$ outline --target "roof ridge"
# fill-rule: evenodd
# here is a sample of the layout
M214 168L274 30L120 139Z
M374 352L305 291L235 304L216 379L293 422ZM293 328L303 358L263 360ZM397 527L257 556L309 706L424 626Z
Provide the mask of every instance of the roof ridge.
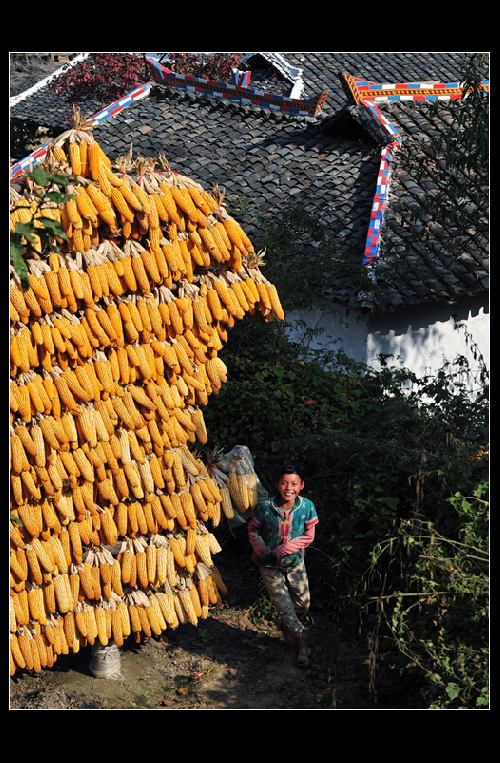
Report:
M291 82L293 83L302 78L303 68L297 67L289 63L281 53L275 52L247 52L241 59L241 63L244 63L249 60L252 56L259 55L263 57L267 62L271 64Z
M216 80L181 74L172 71L150 56L146 56L146 60L149 64L155 81L171 87L181 89L196 95L202 94L209 98L228 101L247 106L256 106L269 109L273 111L280 111L285 114L300 117L317 116L322 110L328 94L328 90L323 90L320 94L309 99L302 99L292 98Z
M72 59L54 71L46 77L36 83L28 89L9 98L9 106L11 107L31 96L33 94L44 87L50 82L60 76L71 68L80 63L88 57L91 53L79 53Z
M220 99L215 99L207 97L202 93L194 93L183 89L173 88L163 82L153 82L152 95L160 99L181 99L222 113L229 110L262 119L280 121L284 120L293 122L299 118L293 114L284 114L282 111L266 109L255 105L249 105L235 101L228 101ZM312 124L318 121L315 117L308 116L300 118L300 122L307 124Z
M465 82L456 81L451 82L428 80L416 81L380 82L365 80L359 77L344 73L343 75L356 102L369 101L429 100L427 101L463 99ZM482 79L481 83L484 94L489 94L489 79Z

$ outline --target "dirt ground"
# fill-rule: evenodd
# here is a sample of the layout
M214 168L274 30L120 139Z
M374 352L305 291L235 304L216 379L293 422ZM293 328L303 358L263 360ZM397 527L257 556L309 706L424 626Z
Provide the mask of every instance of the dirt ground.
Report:
M256 602L263 601L258 572L250 561L245 538L240 537L230 541L224 540L224 550L215 559L228 588L223 607L210 610L210 617L195 627L187 623L136 646L130 638L121 651L121 680L95 679L89 671L90 647L81 649L79 653L59 657L54 667L39 674L26 672L17 674L11 679L10 709L355 709L374 708L373 698L369 693L364 643L340 636L337 627L326 615L312 607L314 623L308 635L312 653L308 668L297 668L292 654L280 631L272 620L256 618Z
M342 673L336 651L334 633L326 634L313 647L311 666L305 669L296 667L290 651L274 626L255 628L244 611L227 606L196 627L184 625L157 638L153 637L140 646L128 645L121 649L121 666L122 680L95 679L88 670L90 649L83 649L77 654L59 658L54 668L38 674L24 674L12 679L11 709L256 709L330 708L352 706L351 677Z

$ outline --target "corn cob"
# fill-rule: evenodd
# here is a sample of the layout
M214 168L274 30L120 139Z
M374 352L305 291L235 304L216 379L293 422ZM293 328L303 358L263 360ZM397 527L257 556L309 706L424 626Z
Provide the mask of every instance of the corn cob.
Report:
M182 568L186 566L185 557L183 552L178 538L173 536L169 536L168 539L169 546L176 564Z
M115 186L111 188L111 200L115 208L124 219L126 221L132 223L134 220L134 214L132 210L124 197L122 193L121 188Z
M139 605L137 609L142 630L148 638L151 637L151 627L149 618L145 607Z
M101 645L103 646L107 646L108 642L106 615L103 607L95 607L94 609L96 625L97 625L97 636Z
M198 618L196 614L192 599L187 588L182 588L178 595L189 622L193 625L197 625L198 621Z
M173 595L173 602L176 616L177 616L179 623L184 624L189 622L188 617L179 597L178 592Z
M69 588L69 582L67 572L54 576L54 585L56 601L58 610L63 614L70 611L72 603Z
M207 614L204 614L200 598L197 587L193 584L189 590L189 594L195 614L199 618L205 618Z
M122 624L122 620L120 614L117 610L111 610L112 638L117 647L123 646L124 640Z
M272 310L278 319L283 320L284 318L284 313L279 297L275 284L267 283L266 286L270 304Z
M107 544L112 545L116 543L119 533L116 524L115 524L111 510L109 508L104 510L101 516L101 526L104 532L104 537Z
M32 638L25 634L28 632L20 633L17 637L18 644L25 664L26 669L33 670L35 666L33 652L31 645Z
M10 568L11 572L21 580L26 580L28 576L28 572L27 561L24 554L24 558L26 561L26 565L21 566L15 551L12 548L10 551ZM21 551L20 549L17 550Z
M84 140L79 143L80 165L81 172L79 174L83 177L87 177L88 173L88 145L87 141Z
M11 600L13 607L14 614L17 626L26 625L29 623L30 616L27 590L23 590L18 593L11 593Z
M129 613L126 603L122 601L117 606L117 611L119 614L121 622L123 636L125 638L129 636L131 632L131 627Z
M123 584L129 584L131 579L133 554L129 551L125 550L122 556L120 561L121 571L121 579Z
M87 193L103 221L107 223L113 233L118 232L116 215L108 199L95 184L90 183L86 188Z
M167 623L164 617L157 597L154 593L149 596L150 608L148 608L154 612L155 619L158 623L159 627L159 632L157 635L167 628ZM154 620L152 620L150 615L150 622L153 631Z
M17 635L13 632L10 636L10 651L14 662L16 667L23 669L27 667L25 658L22 652L19 644Z
M121 569L120 565L117 561L111 565L111 580L112 590L119 596L123 596L123 590L121 578Z
M141 587L147 588L149 581L148 571L147 564L147 554L143 551L136 553L135 557L137 568L137 575L138 581Z
M136 605L131 604L128 608L129 615L130 619L131 629L132 632L138 632L142 631L142 626L138 608Z
M181 219L177 210L177 205L173 197L172 188L165 183L161 183L160 186L161 196L161 200L171 222L176 225L180 225Z
M87 631L87 639L88 643L92 645L98 637L98 629L96 617L95 613L96 609L92 606L86 606L84 610L85 614Z
M191 415L191 420L195 426L196 438L203 444L207 443L208 435L202 412L199 408L195 408Z
M148 526L147 522L142 503L138 502L136 505L136 512L138 528L140 534L145 535L148 533Z
M90 569L91 579L92 577L93 593L93 598L96 600L100 600L103 595L101 583L101 575L99 566L92 566Z
M217 605L221 603L221 598L219 592L211 574L206 577L206 580L209 600L210 604Z
M150 496L150 503L154 518L158 525L162 529L167 529L169 525L169 521L165 513L161 502L157 495Z

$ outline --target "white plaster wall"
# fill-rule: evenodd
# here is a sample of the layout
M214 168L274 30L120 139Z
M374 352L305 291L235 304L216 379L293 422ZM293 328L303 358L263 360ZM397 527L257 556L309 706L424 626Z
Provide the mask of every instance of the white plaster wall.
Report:
M292 340L314 349L336 350L342 348L349 357L362 362L366 362L367 324L367 317L360 311L347 309L342 306L329 305L325 308L308 310L289 311L286 315L286 330L288 337Z
M448 307L429 305L405 310L379 317L374 316L368 322L368 328L366 352L366 363L376 368L381 367L377 357L379 353L392 353L394 357L389 359L389 365L397 367L407 367L418 376L433 374L447 361L451 362L459 355L465 356L469 362L470 372L468 379L463 378L468 384L471 391L478 388L480 363L473 355L473 346L477 344L477 351L481 354L488 369L490 364L489 319L488 305L481 300Z
M489 370L490 362L490 341L489 308L484 298L452 306L432 305L423 305L377 316L369 316L365 311L348 309L338 305L329 305L320 309L287 312L286 329L289 338L313 349L337 350L341 347L352 358L376 368L381 367L378 358L379 353L393 354L387 363L395 368L407 367L419 377L437 372L446 360L451 362L459 355L465 356L469 362L471 373L467 381L471 390L478 389L479 362L473 356L471 342L467 339L466 332L470 334ZM462 324L466 330L457 327Z

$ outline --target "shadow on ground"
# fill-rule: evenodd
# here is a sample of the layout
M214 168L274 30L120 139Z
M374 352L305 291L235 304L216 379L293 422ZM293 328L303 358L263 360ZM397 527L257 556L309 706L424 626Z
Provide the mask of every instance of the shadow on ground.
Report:
M316 709L320 710L394 708L401 707L401 686L391 687L391 696L379 694L378 707L369 691L366 644L358 638L341 632L326 612L313 602L314 625L308 635L312 661L307 668L296 667L291 651L273 621L254 618L261 593L258 570L250 563L246 538L236 533L224 541L225 552L220 561L220 569L229 589L222 608L212 610L209 618L200 622L197 627L186 624L136 646L130 638L121 650L121 680L94 679L89 670L91 647L82 648L79 653L59 657L54 667L39 674L20 672L11 680L11 709Z
M361 682L365 673L362 657L349 649L348 662L339 660L339 646L333 625L318 617L310 637L312 652L310 666L304 669L296 666L291 652L274 624L266 623L258 628L250 621L245 610L227 606L196 627L184 625L157 638L148 639L141 645L128 644L121 649L122 680L95 679L89 671L90 648L81 649L78 654L60 657L54 667L39 674L21 673L11 680L11 709L105 709L109 708L216 709L330 709L342 707L370 707L371 703Z

